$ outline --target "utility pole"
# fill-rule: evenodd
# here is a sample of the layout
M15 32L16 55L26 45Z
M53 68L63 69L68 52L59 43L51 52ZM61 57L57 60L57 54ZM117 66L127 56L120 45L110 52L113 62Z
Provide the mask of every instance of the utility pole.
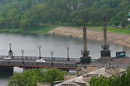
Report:
M53 57L54 51L50 51L51 55L51 59L52 59L51 65L53 66Z
M13 51L11 49L12 44L10 42L9 44L9 49L10 47L8 54L9 58L13 58Z

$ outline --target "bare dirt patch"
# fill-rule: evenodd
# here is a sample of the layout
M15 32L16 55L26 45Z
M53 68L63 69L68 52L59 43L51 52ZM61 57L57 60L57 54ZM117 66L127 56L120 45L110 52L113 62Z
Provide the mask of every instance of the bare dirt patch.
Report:
M69 27L58 27L48 32L50 34L56 34L66 36L71 36L81 38L83 37L82 33L82 29L73 28ZM114 43L122 45L129 47L130 47L130 35L128 34L122 34L118 33L108 32L108 41ZM102 31L88 30L87 32L89 40L90 39L102 41L103 39L103 35Z

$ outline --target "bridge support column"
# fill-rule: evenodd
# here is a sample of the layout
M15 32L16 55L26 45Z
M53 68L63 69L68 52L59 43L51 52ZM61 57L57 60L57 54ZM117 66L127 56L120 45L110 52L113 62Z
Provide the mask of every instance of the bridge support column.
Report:
M5 74L9 76L13 75L13 67L5 66L0 66L0 72L3 74Z

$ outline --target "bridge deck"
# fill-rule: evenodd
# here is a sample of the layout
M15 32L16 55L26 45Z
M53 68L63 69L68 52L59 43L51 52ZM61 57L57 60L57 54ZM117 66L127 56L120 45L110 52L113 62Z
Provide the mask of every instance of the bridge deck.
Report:
M76 69L77 67L77 63L76 62L80 60L76 58L70 58L69 62L67 59L68 58L58 58L54 57L56 58L53 57L53 66L52 63L52 58L50 57L42 57L42 59L43 59L47 62L36 62L37 59L39 59L39 57L30 57L28 56L27 58L27 56L22 59L22 57L20 56L14 56L13 59L4 59L8 57L9 56L0 56L0 66L6 66L21 67L40 67L53 68L51 67L57 68L72 69Z

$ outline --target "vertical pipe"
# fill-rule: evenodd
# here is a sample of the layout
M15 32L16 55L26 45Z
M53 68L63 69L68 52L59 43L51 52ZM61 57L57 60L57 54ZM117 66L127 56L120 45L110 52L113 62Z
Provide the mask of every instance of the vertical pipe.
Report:
M24 64L24 49L21 49L22 55L22 64Z
M53 65L53 55L54 51L50 51L52 60L51 65Z

